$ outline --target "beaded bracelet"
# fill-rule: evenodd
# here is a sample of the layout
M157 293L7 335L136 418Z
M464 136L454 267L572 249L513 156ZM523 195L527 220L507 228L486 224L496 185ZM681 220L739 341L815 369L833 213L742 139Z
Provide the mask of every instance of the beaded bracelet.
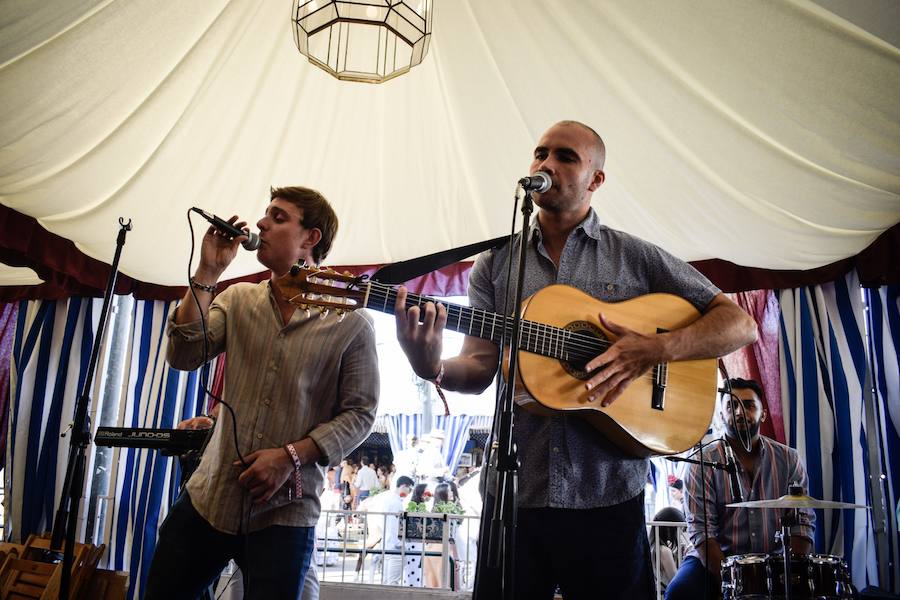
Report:
M205 284L198 282L192 277L189 280L192 287L205 291L214 295L216 291L216 284L210 285Z
M294 464L294 471L292 475L294 482L294 498L297 499L302 498L301 469L302 464L294 446L290 442L283 447Z

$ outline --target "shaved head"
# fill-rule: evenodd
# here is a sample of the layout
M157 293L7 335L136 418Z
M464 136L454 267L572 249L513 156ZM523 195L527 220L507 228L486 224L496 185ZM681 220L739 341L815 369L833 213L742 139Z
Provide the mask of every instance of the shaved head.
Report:
M593 141L593 151L592 158L593 164L596 169L602 170L605 162L605 143L599 134L591 127L581 122L573 120L562 120L555 125L575 126L579 127L589 133Z

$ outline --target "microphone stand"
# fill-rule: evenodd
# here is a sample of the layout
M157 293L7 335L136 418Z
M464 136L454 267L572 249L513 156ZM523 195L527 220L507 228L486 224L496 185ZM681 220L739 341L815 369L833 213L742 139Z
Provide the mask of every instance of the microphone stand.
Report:
M492 569L500 569L500 585L499 596L496 590L479 592L480 586L476 585L473 600L492 600L496 598L511 600L515 598L514 582L516 511L518 458L516 445L513 440L514 418L514 391L518 370L518 351L521 328L521 307L528 245L531 231L531 216L534 210L531 190L525 188L521 211L522 221L518 267L511 321L511 329L508 346L509 352L508 373L501 404L501 410L497 417L499 421L497 447L498 454L497 471L494 494L495 500L489 529L482 526L482 533L487 534L484 546L487 554L487 564ZM510 269L512 264L510 255Z
M119 221L120 228L116 242L116 248L106 288L97 331L94 338L88 370L85 377L81 393L76 400L65 479L59 506L54 522L50 543L51 553L57 557L59 550L63 548L61 580L58 599L68 600L75 543L80 500L83 486L86 463L86 448L91 441L89 409L90 399L89 393L92 388L105 326L118 274L118 264L125 241L126 233L132 229L131 219L126 224L120 216Z

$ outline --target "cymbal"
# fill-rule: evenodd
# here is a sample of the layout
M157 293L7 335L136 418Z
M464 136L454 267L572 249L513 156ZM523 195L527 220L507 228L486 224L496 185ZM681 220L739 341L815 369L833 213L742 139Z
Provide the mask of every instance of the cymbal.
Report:
M870 507L864 505L841 502L820 500L806 495L784 495L779 498L771 500L766 500L748 501L737 503L728 504L727 507L742 508L783 509L869 509Z

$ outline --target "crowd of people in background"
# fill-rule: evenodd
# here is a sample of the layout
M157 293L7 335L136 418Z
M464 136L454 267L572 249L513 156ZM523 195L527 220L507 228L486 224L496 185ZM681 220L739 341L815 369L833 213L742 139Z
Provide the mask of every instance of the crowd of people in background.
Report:
M460 532L460 519L451 520L447 555L442 556L443 544L433 539L406 539L401 530L403 513L446 513L458 515L467 514L461 502L457 483L471 477L468 467L460 467L452 475L442 455L443 432L437 430L420 438L409 436L406 440L406 448L393 456L358 450L355 454L342 460L338 466L329 469L322 497L323 519L317 535L321 538L340 538L364 527L364 542L372 557L370 566L361 556L357 564L357 579L375 580L390 585L461 589L462 569L460 558L466 559L474 550L474 539L477 535L477 526L472 527L470 532ZM319 553L316 557L316 564L330 566L338 561L338 553L328 556ZM443 581L447 573L451 573L449 581ZM354 511L350 514L328 511Z

